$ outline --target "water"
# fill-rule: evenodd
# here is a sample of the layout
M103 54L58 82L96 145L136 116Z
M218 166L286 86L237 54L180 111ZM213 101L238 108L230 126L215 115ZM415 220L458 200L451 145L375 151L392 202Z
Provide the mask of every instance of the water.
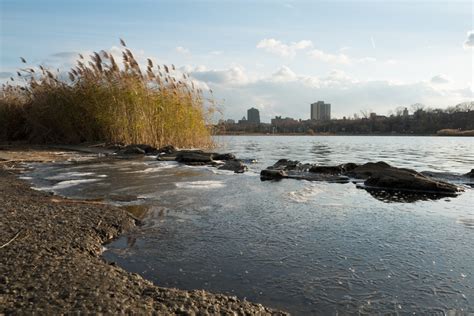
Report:
M158 162L151 158L131 160L97 161L40 165L26 174L37 188L74 198L103 199L126 208L144 220L144 226L108 245L104 257L131 271L136 272L162 286L190 289L203 289L235 295L298 314L397 313L451 313L474 312L474 259L472 247L474 239L474 190L468 188L458 197L404 203L378 199L351 183L346 184L284 180L280 182L259 182L259 171L281 158L326 164L383 160L399 167L466 174L474 165L474 138L404 137L253 137L240 136L218 138L223 151L234 152L238 157L258 159L247 174L239 175L206 167L185 167L172 162Z

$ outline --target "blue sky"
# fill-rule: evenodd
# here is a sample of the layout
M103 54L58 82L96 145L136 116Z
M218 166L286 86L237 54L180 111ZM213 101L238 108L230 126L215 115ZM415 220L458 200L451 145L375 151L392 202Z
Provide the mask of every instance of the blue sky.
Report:
M1 0L0 75L5 77L21 65L18 57L23 56L32 64L42 63L54 67L67 67L72 63L74 54L99 50L117 50L119 38L124 38L129 46L143 59L152 56L160 63L173 63L190 73L202 85L213 89L226 117L237 119L244 115L247 108L254 106L260 109L264 121L275 115L303 118L309 117L309 104L320 99L332 103L333 115L340 117L364 110L371 110L384 114L398 106L406 106L419 102L436 108L473 100L473 57L474 35L467 34L473 30L473 5L471 1L219 1L122 1L43 1Z

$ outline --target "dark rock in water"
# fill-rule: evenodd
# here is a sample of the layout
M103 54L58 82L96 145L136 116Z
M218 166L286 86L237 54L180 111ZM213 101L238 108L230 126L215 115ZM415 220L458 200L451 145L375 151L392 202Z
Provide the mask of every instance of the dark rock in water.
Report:
M230 153L221 154L217 153L213 153L212 158L215 160L226 160L224 161L231 160L235 160L236 158L234 154Z
M349 179L348 177L365 180L364 184L357 186L369 190L401 191L416 195L417 194L456 195L461 189L456 185L418 173L414 170L394 167L384 162L368 163L361 165L350 163L333 166L323 166L304 164L298 162L285 159L281 159L276 163L261 172L261 180L278 180L283 178L300 179L311 181L321 181L347 183Z
M177 152L176 157L176 161L183 163L209 163L213 162L213 153L208 153L198 150L194 151L181 151Z
M175 147L171 145L167 145L162 147L157 150L157 154L171 154L176 152L177 151Z
M459 191L459 188L455 185L445 182L436 180L425 176L415 171L408 169L403 169L392 167L384 168L383 172L373 173L364 183L364 185L371 188L377 188L395 190L419 192L450 194L454 194Z
M356 178L361 179L366 179L373 175L373 174L377 174L387 169L392 168L390 165L384 162L380 161L375 163L370 162L362 165L357 165L350 170L344 173L345 175Z
M243 173L248 170L247 166L242 162L242 160L235 159L233 160L227 160L224 165L219 166L218 169L223 170L228 170L233 171L236 173Z
M301 165L299 161L294 160L280 159L274 165L267 168L268 169L288 170L292 170L296 169Z
M144 144L139 144L135 145L131 145L137 147L141 149L145 152L146 155L154 155L158 154L158 150L154 147L150 145Z
M343 170L342 170L341 166L312 166L309 170L309 172L321 174L341 174Z
M116 152L119 155L145 155L145 151L139 147L135 145L129 145L123 148L122 148Z
M153 155L157 154L157 150L155 147L145 144L133 144L122 147L117 151L115 152L119 155Z
M303 164L298 161L294 160L280 159L274 164L261 172L261 180L281 179L282 177L277 171L283 171L284 177L287 178L303 180L314 181L341 182L348 182L348 178L341 175L341 166L327 167L317 166L309 164ZM318 172L311 172L312 169Z
M470 178L474 178L474 169L471 169L471 171L465 174L465 176Z
M260 176L261 181L274 180L280 180L283 178L289 177L288 176L287 172L283 170L269 169L265 169L261 171Z
M331 174L335 175L340 174L346 174L360 166L354 163L344 163L346 164L342 164L335 166L329 166L311 165L311 166L308 171L313 173L322 174Z

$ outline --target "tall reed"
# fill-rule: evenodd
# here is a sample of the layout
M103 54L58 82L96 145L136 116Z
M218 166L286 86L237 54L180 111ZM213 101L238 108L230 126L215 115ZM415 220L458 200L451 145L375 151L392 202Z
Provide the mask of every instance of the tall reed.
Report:
M105 51L95 52L88 58L79 55L76 66L69 70L67 79L58 71L52 71L41 66L36 70L32 68L21 69L15 82L2 85L0 93L0 140L17 140L24 139L34 142L76 143L92 141L104 141L126 143L144 143L156 146L171 144L180 147L206 147L212 145L209 121L216 108L211 98L204 97L202 90L196 87L188 75L182 74L172 65L156 65L148 58L146 67L141 67L132 53L121 39L123 49L121 61L117 61L111 54Z

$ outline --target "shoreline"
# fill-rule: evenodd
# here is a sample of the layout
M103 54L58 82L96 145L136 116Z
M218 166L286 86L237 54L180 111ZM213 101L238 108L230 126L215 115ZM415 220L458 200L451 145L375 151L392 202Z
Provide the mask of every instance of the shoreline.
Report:
M386 136L395 137L464 137L474 137L473 135L450 135L428 134L377 134L331 134L327 133L319 134L314 134L312 135L304 133L274 133L276 134L268 133L227 133L223 134L217 134L213 135L214 137L225 136L297 136L314 137L323 136L328 137L326 136L337 137L350 137L352 136L357 137L361 136L366 137L366 136L371 137L388 137Z
M20 148L6 159L4 150L0 152L0 188L0 213L2 217L0 224L0 314L23 313L49 313L56 314L85 312L147 314L231 314L286 315L286 313L231 296L210 293L203 290L188 291L157 286L137 274L130 273L112 263L108 263L101 256L104 245L139 225L139 221L123 209L102 203L67 199L31 189L27 182L18 178L19 172L18 166L21 162L52 161L68 156L54 154L55 148L49 151L45 145L27 152ZM19 152L28 158L22 161L18 159Z

